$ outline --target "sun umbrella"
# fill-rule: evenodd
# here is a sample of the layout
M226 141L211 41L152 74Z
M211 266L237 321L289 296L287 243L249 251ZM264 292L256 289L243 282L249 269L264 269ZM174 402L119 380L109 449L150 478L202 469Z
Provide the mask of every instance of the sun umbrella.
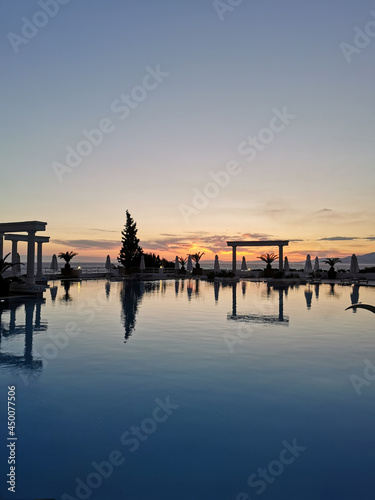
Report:
M142 253L140 264L140 269L142 273L144 271L146 266L145 265L145 261L144 256Z
M315 258L314 267L314 272L319 272L320 268L319 263L319 258L317 257Z
M175 270L178 271L180 270L180 264L177 256L176 255L175 262Z
M214 272L219 273L220 271L220 267L219 262L218 255L215 255L214 268Z
M187 266L187 268L186 268L188 272L192 272L193 270L193 266L191 256L190 254L188 257Z
M310 255L307 255L307 256L304 268L304 273L309 274L310 272L311 274L313 270L312 268L311 259Z
M52 259L50 267L53 271L58 271L59 267L58 266L57 257L55 253L52 258Z
M107 255L105 266L106 269L110 272L112 268L110 257L111 256Z
M247 266L245 256L243 256L242 261L241 267L241 271L245 271L247 270Z
M353 254L351 258L350 270L350 274L354 275L358 273L359 271L358 259L357 258L355 254Z
M290 271L288 259L288 257L285 257L284 262L284 271L287 273L291 272Z

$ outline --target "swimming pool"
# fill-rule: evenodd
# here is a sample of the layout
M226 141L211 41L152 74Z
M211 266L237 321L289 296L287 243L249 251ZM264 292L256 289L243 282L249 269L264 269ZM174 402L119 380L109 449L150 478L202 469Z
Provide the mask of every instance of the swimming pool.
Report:
M375 464L375 316L365 310L345 311L346 306L359 301L375 304L375 288L321 285L302 285L277 290L263 283L243 282L226 285L195 280L113 283L102 280L67 284L53 282L43 301L20 301L1 305L0 384L1 465L0 498L113 499L135 500L180 499L244 500L253 499L372 499ZM8 493L5 475L9 470L7 440L7 386L16 386L16 494Z

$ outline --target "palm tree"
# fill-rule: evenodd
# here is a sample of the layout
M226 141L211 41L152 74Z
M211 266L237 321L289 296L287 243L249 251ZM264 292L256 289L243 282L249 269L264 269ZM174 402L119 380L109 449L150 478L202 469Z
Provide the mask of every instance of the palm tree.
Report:
M0 259L0 279L2 278L2 274L15 265L17 264L5 262L8 257L10 254L9 252L5 257Z
M191 258L196 262L196 266L195 267L196 269L200 269L200 267L199 262L201 258L204 254L206 252L197 252L199 253L191 254L190 253Z
M79 254L74 252L70 251L72 252L64 252L66 253L60 252L58 256L61 259L65 260L66 264L65 265L65 269L70 269L70 265L69 263L73 258L74 257L78 255Z
M334 267L337 263L341 263L341 260L338 258L328 258L323 262L326 264L330 266L330 268L328 272L328 278L330 279L334 279L336 276L336 272L334 268Z
M278 260L278 255L274 253L267 253L257 257L258 258L265 262L267 264L266 268L267 270L271 270L271 265L277 258Z
M178 262L180 263L181 267L181 272L184 272L185 270L185 263L187 262L188 258L186 257L178 257Z
M0 259L0 296L4 296L8 295L9 291L10 284L13 280L14 281L20 282L19 278L14 277L10 277L4 278L3 275L7 270L17 265L17 263L12 263L6 262L6 260L10 254L9 252L5 257Z

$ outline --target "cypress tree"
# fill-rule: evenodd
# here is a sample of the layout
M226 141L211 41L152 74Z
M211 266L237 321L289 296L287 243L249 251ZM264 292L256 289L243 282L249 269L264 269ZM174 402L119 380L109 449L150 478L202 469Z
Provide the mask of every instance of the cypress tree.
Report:
M127 210L126 211L126 223L122 232L122 246L120 250L120 254L118 258L118 262L122 265L128 270L133 267L139 267L140 263L140 258L142 254L142 249L139 245L139 240L137 236L138 229L137 228L136 223Z

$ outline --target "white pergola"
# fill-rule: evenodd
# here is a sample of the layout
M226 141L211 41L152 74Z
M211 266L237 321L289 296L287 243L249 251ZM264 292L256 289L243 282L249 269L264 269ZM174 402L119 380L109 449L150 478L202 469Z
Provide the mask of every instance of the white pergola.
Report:
M3 258L3 243L4 239L12 241L12 263L17 263L17 245L19 241L27 241L27 272L26 283L31 285L35 284L35 243L38 243L37 264L37 276L42 276L42 244L49 241L49 237L40 237L35 235L39 231L45 231L47 223L38 221L26 221L20 222L0 223L0 258ZM13 234L9 235L5 233L21 233L26 232L28 235Z
M267 246L271 247L274 246L279 246L279 271L283 272L283 247L289 245L289 240L264 240L262 241L227 241L227 245L232 247L232 269L235 274L236 270L236 250L238 246Z

